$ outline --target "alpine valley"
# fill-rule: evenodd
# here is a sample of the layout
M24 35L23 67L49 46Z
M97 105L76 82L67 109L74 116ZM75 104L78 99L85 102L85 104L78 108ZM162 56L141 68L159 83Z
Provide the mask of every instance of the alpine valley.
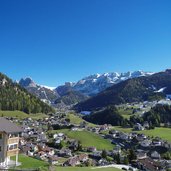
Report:
M119 171L119 169L137 171L137 170L160 171L169 171L171 156L171 137L170 139L171 130L171 68L161 72L155 73L138 71L119 74L120 73L114 73L96 74L84 78L75 83L69 82L55 88L53 87L43 86L38 84L30 78L21 79L19 82L14 82L4 74L0 74L0 113L2 117L0 117L1 127L4 126L5 129L9 129L4 123L20 125L21 129L21 144L18 146L21 152L18 157L22 164L18 169L29 169L33 162L36 170L53 170L69 170L85 170L89 171L93 169L101 168L106 171L110 170ZM8 140L13 140L17 137L13 137Z

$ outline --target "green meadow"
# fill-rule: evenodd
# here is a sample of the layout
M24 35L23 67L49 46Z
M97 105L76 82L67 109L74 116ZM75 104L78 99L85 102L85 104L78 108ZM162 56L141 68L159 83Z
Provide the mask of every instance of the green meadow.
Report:
M47 162L42 161L23 155L22 155L20 153L19 158L19 162L23 163L22 164L21 166L17 167L17 169L40 169L40 171L48 171L50 166L49 165ZM89 167L62 167L52 166L53 170L56 171L97 171L95 170L100 171L120 171L119 169L113 168L105 168ZM15 158L11 158L14 160L15 160Z
M79 141L80 141L83 147L95 146L98 150L102 150L104 149L109 150L113 149L114 145L112 144L107 140L94 133L86 131L71 131L67 129L61 129L63 130L51 131L49 132L52 133L60 133L58 132L66 134L69 138L78 140Z
M39 119L47 117L47 115L41 113L33 114L28 114L21 111L16 111L18 110L14 111L0 111L0 117L14 117L20 119L28 118L29 117L33 119Z
M148 136L153 137L159 137L167 141L171 142L171 128L157 127L155 129L147 130L139 131L135 131L138 133L142 133ZM118 126L113 128L113 129L124 132L128 133L133 131L132 130L131 128L123 128Z

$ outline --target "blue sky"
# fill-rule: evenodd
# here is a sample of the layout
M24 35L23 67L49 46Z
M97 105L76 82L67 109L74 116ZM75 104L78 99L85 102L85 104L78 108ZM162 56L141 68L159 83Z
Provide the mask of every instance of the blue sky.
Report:
M45 84L51 86L56 86L68 81L75 81L90 74L115 71L124 72L131 70L159 71L171 67L171 0L49 0L0 0L0 71L8 75L13 79L19 79L22 77L30 76L40 84Z

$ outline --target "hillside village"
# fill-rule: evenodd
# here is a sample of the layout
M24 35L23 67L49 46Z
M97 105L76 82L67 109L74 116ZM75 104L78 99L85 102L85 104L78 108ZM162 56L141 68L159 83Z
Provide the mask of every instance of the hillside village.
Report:
M140 132L149 129L149 124L147 120L143 125L138 123L134 125L132 129L128 132L123 130L119 130L111 125L92 125L87 122L83 120L77 124L68 119L68 115L74 115L81 120L81 115L66 113L56 114L51 114L46 117L37 119L27 118L21 119L13 117L6 117L6 119L11 121L16 124L20 126L22 130L20 134L19 146L17 147L20 149L20 153L32 158L33 158L47 162L51 165L58 167L58 166L67 167L84 167L92 166L97 167L102 167L106 166L119 168L125 170L138 170L136 169L153 171L157 170L162 171L171 169L171 164L170 155L169 151L171 151L171 142L165 140L158 137L151 137L144 134ZM95 146L86 146L82 145L82 142L78 140L78 137L74 138L70 137L67 131L74 132L78 134L82 132L89 132L98 136L109 142L112 146L111 150L103 149L99 149ZM146 109L153 105L157 102L149 103L146 102ZM19 164L13 163L13 167L14 166ZM140 107L142 104L139 104Z
M114 104L111 101L103 107L98 107L93 110L86 110L84 111L78 110L77 105L73 105L60 109L54 108L45 103L34 95L29 93L4 75L1 74L2 79L1 88L2 99L1 100L2 104L0 112L0 122L1 142L0 151L1 157L0 168L4 169L32 169L32 162L28 162L26 168L24 162L28 160L33 160L37 164L33 168L42 170L39 165L43 164L43 169L54 170L70 168L109 168L125 170L160 171L169 171L171 168L171 140L170 136L171 130L171 119L170 115L171 107L171 100L168 92L164 95L165 88L161 88L165 82L157 88L153 86L149 87L147 92L152 100L137 100L125 103ZM143 81L147 78L141 77L124 81L118 84L126 86L137 86L137 82ZM167 79L171 71L166 70L165 72L146 77L156 81L156 87L158 83L158 77ZM102 98L110 98L105 94L112 94L112 87L102 92ZM134 88L132 88L130 98L137 99L136 91L134 94ZM17 100L14 106L11 100L15 96ZM92 104L96 106L95 95L92 99ZM142 93L139 89L144 88L138 86L137 92ZM166 82L170 84L170 77ZM122 97L127 97L124 92ZM119 88L117 84L113 86ZM22 94L24 98L22 102ZM91 102L91 99L87 101Z
M171 38L171 0L49 0L0 0L0 171L171 171Z

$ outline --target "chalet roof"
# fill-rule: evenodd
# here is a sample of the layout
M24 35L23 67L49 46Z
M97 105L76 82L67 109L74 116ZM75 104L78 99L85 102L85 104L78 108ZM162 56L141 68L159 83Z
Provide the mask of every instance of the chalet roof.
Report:
M22 129L15 124L8 120L2 117L0 117L0 132L13 133L17 133L22 132Z

